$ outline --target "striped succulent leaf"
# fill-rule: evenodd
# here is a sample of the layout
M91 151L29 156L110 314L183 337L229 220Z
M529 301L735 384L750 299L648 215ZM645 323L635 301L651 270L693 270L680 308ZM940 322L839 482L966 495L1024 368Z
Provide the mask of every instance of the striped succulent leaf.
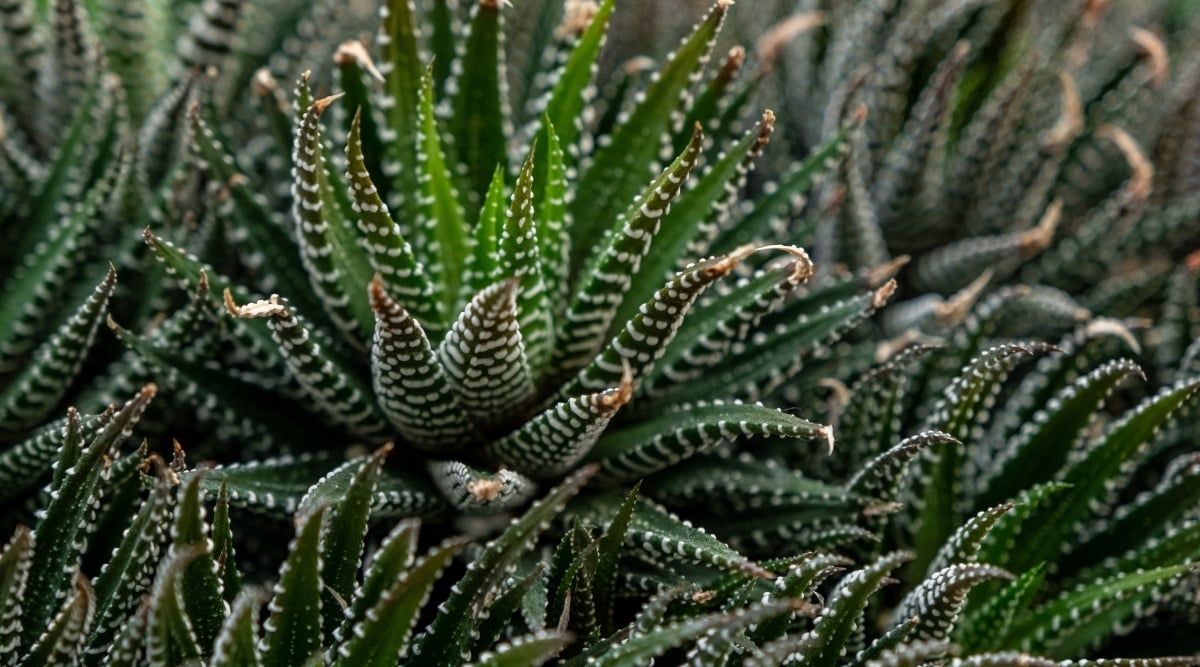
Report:
M220 0L0 0L0 526L15 535L0 555L0 662L5 664L426 665L636 664L859 666L1184 665L1194 663L1200 487L1196 453L1198 211L1200 11L1194 2L904 1L753 3L695 0L627 7L612 0L381 0L377 17L359 3ZM136 424L142 446L121 447Z

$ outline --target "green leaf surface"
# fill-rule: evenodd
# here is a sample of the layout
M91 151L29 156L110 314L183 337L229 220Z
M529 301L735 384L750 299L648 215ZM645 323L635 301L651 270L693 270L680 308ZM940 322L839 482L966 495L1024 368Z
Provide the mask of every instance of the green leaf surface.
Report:
M370 336L374 320L367 299L366 288L373 274L371 263L359 243L355 226L342 208L342 200L347 190L339 175L336 179L327 163L325 140L321 128L321 116L337 97L328 97L313 102L297 113L293 159L295 165L292 191L295 232L311 287L338 329L353 346ZM308 97L307 79L302 77L298 91L298 97Z
M354 666L385 667L396 664L403 655L421 609L438 577L462 545L461 541L451 540L436 547L427 555L419 559L383 594L361 622L351 628L352 637L338 651L339 659L336 666Z
M279 515L290 515L298 509L301 500L312 486L340 462L329 455L304 455L292 457L280 457L218 467L207 472L203 479L204 488L211 493L218 493L221 485L226 483L231 504ZM381 513L417 515L437 512L444 506L437 492L428 481L410 471L387 468L381 475L373 497L374 511Z
M517 519L498 537L491 541L468 569L465 575L439 609L439 613L428 627L416 640L414 652L434 664L458 660L468 648L468 641L474 621L472 612L494 588L501 573L523 552L528 550L550 519L561 511L567 502L595 472L595 467L587 466L575 472Z
M124 439L136 424L158 390L154 385L146 385L139 394L125 404L113 418L91 441L46 508L34 531L34 540L37 545L30 568L21 618L21 646L29 648L45 629L56 606L57 591L65 589L81 554L90 510L107 458L112 450Z
M493 651L482 654L479 659L471 664L476 667L535 667L543 664L560 652L570 642L570 635L558 632L549 631L523 637L519 637L498 647Z
M300 503L300 512L306 512L323 505L331 506L333 515L322 536L321 553L321 571L325 638L330 638L344 617L342 605L352 599L358 584L357 578L360 568L375 490L383 464L393 447L388 444L379 448L368 458L351 461L328 474L310 488Z
M454 96L451 102L451 114L448 129L455 142L456 155L466 168L466 179L475 198L482 198L497 167L507 172L507 138L509 130L506 71L503 44L503 26L502 3L487 1L472 3L469 25L462 41L461 62L470 63L470 67L462 67L454 78Z
M258 647L259 638L258 619L259 610L269 597L266 591L258 588L244 588L233 601L231 611L225 619L220 633L214 645L212 657L210 663L211 667L256 667L260 665Z
M627 202L633 199L644 176L643 166L653 164L664 139L669 137L670 124L683 96L691 86L693 74L705 64L725 17L729 4L723 1L714 4L707 15L674 51L672 56L656 74L637 104L613 134L609 143L597 150L589 167L580 179L572 206L577 238L590 239L602 237L618 218ZM572 247L572 266L581 267L590 247ZM551 120L560 132L574 119L552 115ZM578 274L588 279L589 271ZM564 136L564 145L570 144Z
M415 157L416 186L409 191L417 194L413 243L417 256L426 258L426 267L442 298L443 312L451 312L459 292L469 238L461 201L453 180L450 163L444 151L434 110L431 72L427 68L420 80L419 101L415 122L417 142L411 157L404 158L402 164L408 165ZM494 165L488 165L488 176L491 176Z
M1194 564L1182 564L1137 572L1129 572L1081 585L1050 600L1014 621L1005 640L1009 646L1062 659L1081 654L1114 634L1114 629L1137 616L1140 607L1178 583L1181 577L1195 568Z
M831 667L837 663L845 644L862 621L862 615L871 597L885 582L890 572L912 557L907 552L892 552L881 557L865 568L853 571L842 579L829 597L827 605L818 616L812 629L802 636L802 644L797 648L804 663L816 667Z
M371 350L372 381L376 402L392 426L413 446L434 451L452 450L475 438L474 428L448 380L421 323L384 291L380 280L371 282L370 295L371 303L376 315L376 331Z
M602 465L602 477L620 480L632 480L669 468L696 453L704 452L719 444L750 437L794 438L819 441L833 448L833 433L828 426L812 422L760 404L743 404L739 402L712 401L706 403L666 406L640 420L605 432L587 458Z
M178 574L176 583L192 630L198 644L206 655L219 633L226 609L216 562L205 514L201 472L190 477L179 489L172 532L171 552L187 550L190 555Z
M1106 484L1119 473L1124 463L1140 451L1157 429L1200 390L1200 380L1190 380L1164 388L1156 395L1145 399L1140 405L1127 411L1123 417L1109 425L1102 436L1077 460L1068 465L1057 477L1061 482L1071 486L1058 495L1054 504L1041 506L1038 512L1021 526L1020 539L1028 548L1013 552L1006 565L1011 569L1023 569L1043 560L1052 561L1061 555L1072 542L1070 538L1077 522L1085 520L1092 512L1093 503L1106 493Z
M263 641L262 664L267 667L289 667L303 663L322 650L322 591L320 539L327 506L319 506L297 516L295 537L289 544L289 554L281 569L269 608L270 612Z
M85 302L35 351L32 359L15 378L9 379L0 394L0 422L5 430L17 430L33 425L48 415L61 400L78 374L91 347L98 327L105 313L107 304L115 288L117 276L115 268L110 264L107 274Z

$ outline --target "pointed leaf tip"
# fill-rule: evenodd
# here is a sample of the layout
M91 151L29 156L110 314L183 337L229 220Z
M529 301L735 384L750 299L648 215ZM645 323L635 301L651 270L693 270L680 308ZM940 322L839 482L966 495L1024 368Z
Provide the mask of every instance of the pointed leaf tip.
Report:
M318 116L322 115L328 106L345 95L345 93L338 93L315 101L313 102L311 107Z

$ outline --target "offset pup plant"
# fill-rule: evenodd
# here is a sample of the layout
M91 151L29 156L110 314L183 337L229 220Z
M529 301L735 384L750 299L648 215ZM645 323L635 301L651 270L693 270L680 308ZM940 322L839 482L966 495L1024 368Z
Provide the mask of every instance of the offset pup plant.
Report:
M1198 304L1193 261L1087 289L1106 267L1185 255L1196 247L1194 91L1200 70L1173 28L1198 23L1185 5L1161 4L1165 33L1134 32L1135 50L1088 58L1088 45L1113 29L1097 2L1035 22L1040 3L867 2L738 9L760 47L708 63L736 8L717 0L660 63L597 75L605 40L625 9L606 2L386 2L377 20L337 2L120 2L113 6L0 2L0 154L0 286L0 488L14 536L0 556L0 655L10 664L413 665L645 664L748 665L1065 665L1080 661L1165 667L1197 663L1200 470L1194 449ZM778 75L802 162L753 172L776 129L777 113L754 106ZM1081 167L1111 144L1130 167L1080 185ZM171 461L121 444L134 433L176 441ZM1171 102L1159 113L1144 111L1150 85ZM1175 51L1186 66L1172 77L1162 63ZM270 543L295 531L285 554ZM1069 259L1095 250L1096 266Z

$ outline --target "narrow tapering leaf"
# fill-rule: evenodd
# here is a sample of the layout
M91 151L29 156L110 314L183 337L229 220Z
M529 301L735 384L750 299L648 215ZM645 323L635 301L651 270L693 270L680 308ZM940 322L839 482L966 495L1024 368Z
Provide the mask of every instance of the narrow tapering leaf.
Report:
M22 612L21 646L29 647L45 628L80 557L85 541L87 519L105 463L112 450L128 436L157 392L157 386L147 385L139 394L126 403L107 425L92 439L51 500L35 529L34 538L37 545L31 566Z
M459 402L475 424L483 429L492 429L524 407L533 396L533 385L518 320L517 293L519 285L516 279L506 279L493 285L476 295L463 311L437 349L437 356L447 380Z
M39 347L30 363L0 393L0 422L5 430L16 430L40 421L52 410L75 379L90 348L99 324L103 319L108 300L116 285L116 270L111 264L106 276L82 305L62 326Z
M413 628L435 582L461 546L461 542L452 540L443 543L418 560L383 594L361 622L351 629L352 638L338 650L338 661L333 664L347 667L354 666L385 667L395 664L404 655Z
M477 559L468 566L467 572L443 604L441 610L430 625L417 639L413 649L423 659L435 664L459 660L468 648L469 635L475 622L472 613L495 586L501 574L519 555L528 549L550 519L561 511L567 502L595 472L595 467L584 467L569 477L512 523L500 536L491 541Z
M650 250L655 235L659 231L661 219L669 210L671 201L680 191L699 159L703 133L698 123L690 143L667 169L644 190L631 207L616 219L616 224L596 230L593 237L604 239L600 244L587 247L586 266L578 277L578 283L560 331L555 366L569 370L581 366L599 349L614 323L618 308L642 260ZM588 211L589 219L599 216L596 211Z
M303 664L322 649L322 599L320 537L327 506L321 506L296 516L296 537L289 543L289 554L279 573L279 580L274 589L274 595L269 605L270 614L266 624L266 632L260 643L263 665L280 667Z
M367 255L359 244L353 222L347 219L340 198L346 190L342 183L334 181L332 169L327 165L325 141L320 126L322 113L338 98L328 97L313 102L297 114L293 154L294 172L292 192L295 233L312 290L317 294L335 324L351 343L360 345L372 330L373 320L365 289L374 273ZM307 78L301 78L298 98L307 98Z
M293 376L303 388L314 405L336 424L371 442L378 442L387 436L386 421L372 400L369 386L359 374L358 369L347 368L338 357L327 351L335 349L333 344L299 317L289 306L286 300L274 295L269 299L242 306L234 304L230 290L225 291L226 310L236 318L266 318L279 349Z

